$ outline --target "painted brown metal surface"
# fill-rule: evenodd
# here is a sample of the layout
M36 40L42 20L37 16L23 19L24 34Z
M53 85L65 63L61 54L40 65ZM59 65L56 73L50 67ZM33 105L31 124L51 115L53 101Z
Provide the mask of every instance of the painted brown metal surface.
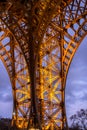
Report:
M67 123L66 117L65 106L65 88L66 80L70 64L75 53L80 44L83 39L87 34L87 0L30 0L32 1L27 0L21 1L23 0L7 0L0 3L0 58L3 62L6 68L10 78L12 84L14 103L12 124L18 126L16 127L24 128L28 129L33 128L45 130L63 130Z

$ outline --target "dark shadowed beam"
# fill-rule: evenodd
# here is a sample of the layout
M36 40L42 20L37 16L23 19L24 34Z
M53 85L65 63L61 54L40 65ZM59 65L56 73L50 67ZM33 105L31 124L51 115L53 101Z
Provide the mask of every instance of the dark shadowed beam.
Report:
M32 9L29 12L29 17L28 15L29 21L28 19L29 25L29 55L30 65L29 72L30 70L31 86L31 98L32 102L31 111L31 116L30 116L33 121L33 126L39 128L40 130L42 129L41 127L40 118L38 114L38 101L36 95L36 74L37 58L37 54L35 54L39 52L35 50L38 50L38 46L41 41L43 37L47 27L54 14L56 9L57 9L57 7L61 2L61 0L60 1L54 0L55 1L50 1L46 3L44 4L46 4L43 10L43 12L41 12L41 16L39 16L36 12L37 10L41 11L40 10L39 2L35 7L35 9L32 5ZM37 24L35 21L39 18L38 25ZM35 18L34 15L36 15L36 19L33 18ZM31 126L29 125L28 127L30 128Z

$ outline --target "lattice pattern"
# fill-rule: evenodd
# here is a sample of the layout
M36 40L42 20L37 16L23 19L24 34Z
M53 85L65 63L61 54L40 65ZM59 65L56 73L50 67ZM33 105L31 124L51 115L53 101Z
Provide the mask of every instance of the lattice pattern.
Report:
M15 122L17 126L22 128L27 127L32 128L37 128L45 130L63 130L65 126L66 122L65 103L65 87L66 79L69 67L73 57L78 47L83 39L87 34L87 0L43 0L33 1L35 0L28 1L16 0L10 1L0 3L1 16L0 14L0 57L6 67L6 68L11 79L13 90L14 104L13 121L13 125Z
M30 96L30 81L29 77L28 68L23 55L21 50L16 40L11 33L8 27L0 20L0 29L1 27L0 36L0 57L4 64L6 68L10 78L12 84L13 92L14 103L13 114L13 120L16 120L16 123L18 126L25 127L28 125L26 124L28 121L30 110L30 101L31 103Z

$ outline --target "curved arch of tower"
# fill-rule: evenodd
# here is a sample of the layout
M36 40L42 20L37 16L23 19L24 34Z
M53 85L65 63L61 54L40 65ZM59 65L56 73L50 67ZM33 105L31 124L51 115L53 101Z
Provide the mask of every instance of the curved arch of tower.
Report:
M12 121L12 125L16 125L17 127L29 129L34 128L42 130L64 130L65 127L67 127L67 123L65 105L65 86L69 67L75 53L79 46L81 42L87 34L87 0L28 0L5 0L4 2L0 2L0 58L4 64L6 68L10 78L12 86L14 103L13 110Z

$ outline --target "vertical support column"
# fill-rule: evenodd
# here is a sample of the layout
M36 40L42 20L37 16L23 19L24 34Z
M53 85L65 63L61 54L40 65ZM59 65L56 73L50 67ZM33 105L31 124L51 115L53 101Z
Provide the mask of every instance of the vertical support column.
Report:
M37 108L38 106L37 107L38 103L38 102L36 94L36 60L34 56L34 47L32 38L31 37L30 44L30 48L29 46L30 53L29 51L30 57L30 69L29 67L30 74L31 88L31 106L30 117L31 119L30 120L32 120L32 124L29 120L29 125L28 127L31 128L31 127L35 128L39 128L41 130L39 121L39 117Z
M63 32L61 29L60 34L60 44L61 42L60 46L61 60L61 107L62 111L61 109L62 113L62 127L61 125L62 129L63 130L64 130L65 124L65 107L64 109L65 105L64 107L64 99L65 101L64 97L65 99L64 88L64 69L63 58L64 54L64 50L63 46L64 48L63 43ZM61 13L60 18L60 25L62 29L63 27L63 18Z
M12 61L12 78L11 76L12 80L11 78L12 82L13 96L13 113L12 117L13 115L12 120L12 125L15 126L16 126L17 118L17 112L16 99L16 94L15 81L15 62L14 49L14 45L15 47L14 42L14 38L11 36L10 48Z
M30 10L29 15L29 20L28 18L29 22L28 20L29 24L29 63L30 61L29 66L30 77L31 87L31 106L30 117L28 125L28 129L31 128L39 128L41 130L41 126L39 117L38 112L38 102L36 94L36 70L37 58L35 54L35 48L34 37L32 33L33 32L32 25L32 13Z
M61 90L62 94L62 100L61 104L62 112L62 130L63 130L67 129L68 130L67 120L66 117L65 102L65 84L66 80L65 82L66 78L65 80L64 67L64 62L63 64L64 60L64 42L63 38L64 40L63 28L60 33L61 43L60 48L61 46L61 86L62 92ZM63 27L63 23L64 19L62 14L62 10L60 10L61 14L60 15L60 25L62 29Z
M43 105L44 95L43 96L44 92L43 83L44 85L43 81L42 68L43 70L42 65L42 50L41 47L39 51L38 62L38 66L39 70L38 68L39 78L39 82L38 80L39 84L38 82L39 86L39 94L38 92L39 96L39 109L40 117L41 125L45 124L44 123L44 118L43 120L44 116L43 113L44 113L43 109L44 105L43 107L44 103Z

